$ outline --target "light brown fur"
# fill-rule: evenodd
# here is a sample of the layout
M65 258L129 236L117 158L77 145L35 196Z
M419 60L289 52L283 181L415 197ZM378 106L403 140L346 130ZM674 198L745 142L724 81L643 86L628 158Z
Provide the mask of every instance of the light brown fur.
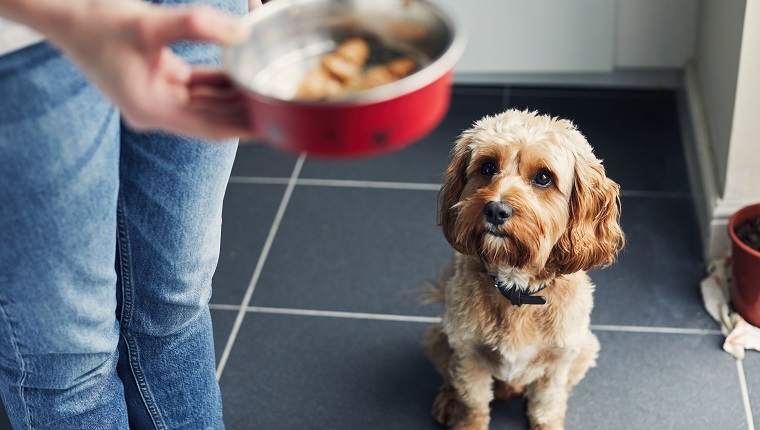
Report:
M600 344L589 329L594 287L585 271L612 263L625 241L619 225L619 186L605 176L605 171L586 140L570 122L525 111L508 110L500 115L481 119L457 141L439 198L439 221L445 236L457 253L439 280L440 295L446 304L442 322L429 327L424 340L425 351L444 380L431 412L438 421L459 430L488 429L490 417L489 403L495 398L508 399L525 394L528 399L528 416L532 429L562 429L570 391L595 363ZM514 284L524 291L533 292L546 285L539 294L546 297L547 304L514 306L494 286L493 275ZM489 223L484 215L484 206L491 201L507 203L514 211L502 224ZM492 163L496 170L492 175L484 173L484 163ZM550 186L541 186L540 172L550 177Z

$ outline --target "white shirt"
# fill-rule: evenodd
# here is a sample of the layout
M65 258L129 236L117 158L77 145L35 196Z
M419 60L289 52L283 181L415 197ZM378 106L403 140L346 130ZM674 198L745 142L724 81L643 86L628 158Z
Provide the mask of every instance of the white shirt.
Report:
M44 40L44 36L38 33L30 28L12 21L0 17L0 56L28 46Z

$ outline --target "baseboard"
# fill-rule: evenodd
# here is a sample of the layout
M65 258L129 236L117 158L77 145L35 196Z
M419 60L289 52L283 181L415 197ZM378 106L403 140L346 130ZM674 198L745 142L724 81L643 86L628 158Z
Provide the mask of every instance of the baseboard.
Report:
M719 197L717 180L715 172L713 152L712 152L704 102L698 78L695 63L689 63L684 70L684 85L683 90L678 92L678 106L680 127L683 143L684 153L688 171L703 248L703 255L706 261L721 253L721 244L712 242L719 234L720 224L713 225L713 213Z

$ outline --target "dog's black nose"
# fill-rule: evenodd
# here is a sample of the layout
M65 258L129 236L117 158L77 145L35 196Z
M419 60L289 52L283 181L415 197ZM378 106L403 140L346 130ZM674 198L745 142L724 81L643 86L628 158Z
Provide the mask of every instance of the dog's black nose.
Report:
M509 218L513 215L513 208L509 204L502 202L491 201L485 205L484 210L484 214L487 221L492 224L497 226L502 224Z

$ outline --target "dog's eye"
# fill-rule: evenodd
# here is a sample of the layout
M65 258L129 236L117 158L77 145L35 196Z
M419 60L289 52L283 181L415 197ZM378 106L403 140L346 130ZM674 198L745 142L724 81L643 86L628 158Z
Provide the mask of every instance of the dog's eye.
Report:
M533 184L541 188L546 188L550 186L553 182L551 175L545 170L539 170L535 175L532 180Z
M497 171L496 165L491 161L485 161L481 166L481 174L487 177L492 177Z

